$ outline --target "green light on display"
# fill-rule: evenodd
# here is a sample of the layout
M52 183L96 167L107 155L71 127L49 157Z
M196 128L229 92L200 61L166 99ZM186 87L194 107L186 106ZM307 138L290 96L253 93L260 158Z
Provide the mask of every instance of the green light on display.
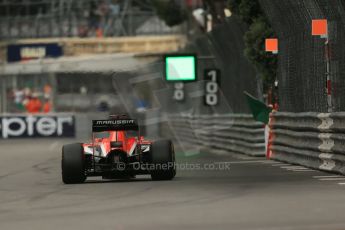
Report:
M190 56L166 56L165 58L166 72L165 76L167 81L195 81L196 79L196 67L197 69L196 60L196 56L192 55L188 55Z

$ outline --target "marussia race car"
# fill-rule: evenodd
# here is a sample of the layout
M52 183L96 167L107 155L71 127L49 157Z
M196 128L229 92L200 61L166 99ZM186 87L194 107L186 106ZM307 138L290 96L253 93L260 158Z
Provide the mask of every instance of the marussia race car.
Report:
M103 179L116 179L133 178L137 175L150 174L153 180L170 180L174 178L176 173L174 148L171 140L159 140L154 142L147 140L140 136L139 127L137 121L119 116L111 116L109 120L93 120L92 129L92 143L78 143L65 145L62 149L62 181L67 184L82 183L90 176L102 176Z

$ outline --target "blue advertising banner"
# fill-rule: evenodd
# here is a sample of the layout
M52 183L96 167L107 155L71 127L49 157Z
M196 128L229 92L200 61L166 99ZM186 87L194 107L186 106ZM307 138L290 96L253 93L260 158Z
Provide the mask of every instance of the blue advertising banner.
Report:
M54 137L75 137L75 119L74 115L65 114L47 115L10 115L6 115L0 116L0 139L21 138L31 138Z
M44 43L40 44L28 44L8 45L7 50L7 61L10 62L16 62L26 60L38 59L47 58L56 58L62 56L63 56L63 50L61 46L57 43Z

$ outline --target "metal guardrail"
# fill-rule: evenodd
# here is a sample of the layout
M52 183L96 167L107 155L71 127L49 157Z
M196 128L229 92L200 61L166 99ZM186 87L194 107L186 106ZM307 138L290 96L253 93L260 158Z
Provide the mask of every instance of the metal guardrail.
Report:
M345 174L345 113L342 112L338 113L320 113L274 113L271 117L271 137L269 141L271 145L271 155L273 159L285 162L302 165L316 169Z
M215 149L239 153L256 156L261 156L265 155L264 129L262 124L253 120L252 115L241 114L237 115L233 114L227 114L225 115L170 115L169 120L179 141L186 144Z

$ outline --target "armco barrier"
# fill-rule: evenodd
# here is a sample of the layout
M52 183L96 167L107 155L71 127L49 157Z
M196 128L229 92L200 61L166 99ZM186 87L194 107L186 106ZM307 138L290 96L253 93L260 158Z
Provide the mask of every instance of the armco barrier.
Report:
M174 130L175 134L179 141L185 144L233 152L246 154L256 156L261 156L265 155L264 132L263 124L258 122L254 121L251 115L241 114L237 115L233 114L228 114L226 115L170 115L169 118L170 123Z
M273 159L290 163L302 165L313 168L338 173L345 174L345 113L342 112L336 113L278 113L271 114L271 136L270 140L271 148L271 155Z

